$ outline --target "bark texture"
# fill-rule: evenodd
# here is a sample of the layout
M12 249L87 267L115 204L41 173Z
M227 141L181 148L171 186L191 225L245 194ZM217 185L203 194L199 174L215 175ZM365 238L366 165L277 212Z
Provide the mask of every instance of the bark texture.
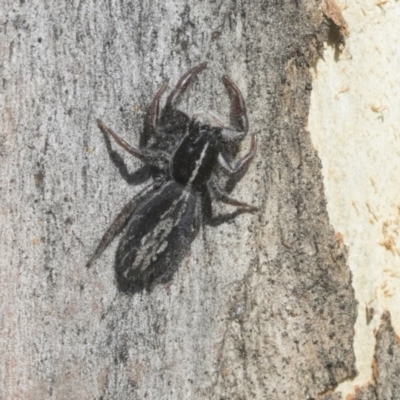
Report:
M321 165L306 128L311 84L309 69L319 45L323 15L316 1L142 1L3 1L1 20L1 106L0 177L1 251L0 286L1 322L0 345L1 353L0 398L43 399L297 399L338 398L330 393L340 381L355 375L352 343L356 306L344 247L329 224L321 174ZM188 68L204 60L210 62L179 107L190 115L197 111L213 110L228 116L228 98L219 77L226 72L241 89L246 100L251 131L257 133L260 150L249 172L233 192L236 198L261 206L258 215L243 214L228 224L203 228L171 284L157 287L153 292L127 297L116 290L113 268L115 242L89 271L84 267L103 233L124 204L141 188L143 175L132 173L142 165L115 147L111 156L120 169L114 167L95 121L100 117L133 145L137 143L146 108L160 85L170 77L171 87ZM217 205L218 212L230 211L228 207Z
M376 336L376 342L373 369L374 382L364 387L358 389L355 396L351 400L394 400L400 398L400 339L396 334L391 324L391 319L390 315L387 311L382 317L380 326Z

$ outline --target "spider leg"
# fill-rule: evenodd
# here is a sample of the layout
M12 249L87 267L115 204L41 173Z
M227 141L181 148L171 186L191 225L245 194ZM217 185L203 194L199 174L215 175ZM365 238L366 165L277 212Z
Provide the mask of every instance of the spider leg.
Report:
M164 93L168 86L167 84L163 84L162 86L157 93L154 98L151 105L149 119L150 117L150 125L154 130L155 131L157 127L160 114L160 101L161 97Z
M115 142L114 139L104 132L102 132L108 154L112 162L119 172L122 178L129 184L135 184L135 185L143 183L149 179L150 175L150 171L148 166L144 165L137 170L133 172L129 172L128 168L122 156L118 153L119 149L113 149L111 141Z
M237 86L234 83L226 74L222 78L223 82L231 100L230 123L234 130L242 131L245 135L248 131L249 127L246 109L245 102L241 93Z
M218 158L218 162L224 172L231 177L231 179L237 183L244 175L247 171L250 164L254 158L257 150L257 141L255 135L252 135L251 140L251 147L249 153L237 161L235 166L232 167L230 163L226 160L222 153L219 153Z
M207 184L202 191L201 194L201 206L202 212L206 221L210 221L213 220L212 199L210 194L210 190Z
M152 136L156 135L157 131L157 127L159 123L160 113L160 100L168 86L167 84L163 84L156 94L153 100L150 108L146 116L144 125L144 129L141 135L140 142L140 147L147 147L148 143Z
M87 268L90 268L94 262L104 251L108 246L114 239L123 229L126 225L136 208L137 204L147 196L159 183L158 182L154 182L149 185L137 196L136 196L127 204L124 207L107 230L103 236L101 240L94 253L86 265Z
M214 193L215 191L208 186L203 190L202 195L202 207L204 218L204 222L209 225L215 227L227 222L231 221L241 214L248 212L254 211L244 208L237 208L234 212L226 213L215 215L212 208L212 201L210 193L211 189ZM238 202L242 205L243 203Z
M128 144L126 141L121 138L110 128L102 121L99 119L97 119L97 124L101 131L106 134L112 137L116 142L118 144L128 152L134 156L140 159L143 159L143 155L140 150L137 149Z
M212 199L210 194L210 190L207 185L202 192L201 200L202 202L202 212L204 216L204 222L209 225L214 226L218 226L222 224L232 220L236 217L242 213L247 211L243 209L238 209L234 212L215 215L213 212L212 203Z
M170 94L167 99L166 108L173 108L178 100L181 96L186 90L195 76L202 71L207 67L207 63L204 62L194 67L187 72L181 77L173 91Z
M215 179L212 178L209 182L209 187L215 195L217 199L218 200L226 204L232 205L237 207L241 207L244 211L251 212L258 211L258 207L242 202L239 201L229 196L229 194L224 191L224 190L220 188Z

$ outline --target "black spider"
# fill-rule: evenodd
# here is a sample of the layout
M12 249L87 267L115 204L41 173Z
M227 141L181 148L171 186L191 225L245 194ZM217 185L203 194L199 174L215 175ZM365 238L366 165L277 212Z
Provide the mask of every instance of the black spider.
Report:
M169 281L178 267L198 232L203 219L210 223L213 219L211 209L211 193L222 202L239 207L234 216L242 212L251 212L258 209L254 206L235 200L219 187L215 173L218 167L236 183L243 176L256 153L257 143L254 135L252 135L250 152L232 167L225 157L230 146L237 144L244 139L249 128L244 100L239 90L229 77L223 75L222 80L231 99L231 109L230 126L226 127L215 117L207 117L202 114L196 115L191 119L184 113L176 109L176 103L197 74L206 68L207 64L203 63L193 68L183 75L167 100L166 104L160 114L160 98L168 86L163 85L154 98L146 118L143 132L140 139L140 150L132 147L122 139L101 121L97 121L99 127L107 135L112 136L117 143L131 154L140 159L150 167L154 181L125 206L103 237L94 254L87 264L88 268L94 262L122 229L127 225L127 229L118 246L115 265L116 277L120 290L134 292L146 289L151 290L155 284Z

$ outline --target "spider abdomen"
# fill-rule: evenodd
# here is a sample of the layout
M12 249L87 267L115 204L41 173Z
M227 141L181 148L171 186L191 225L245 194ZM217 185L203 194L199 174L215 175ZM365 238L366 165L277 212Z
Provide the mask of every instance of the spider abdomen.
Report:
M178 183L171 181L162 186L139 204L132 216L126 232L120 242L116 256L116 276L120 289L126 291L140 290L144 287L148 288L159 282L168 281L172 276L196 235L199 229L201 214L201 203L193 190Z

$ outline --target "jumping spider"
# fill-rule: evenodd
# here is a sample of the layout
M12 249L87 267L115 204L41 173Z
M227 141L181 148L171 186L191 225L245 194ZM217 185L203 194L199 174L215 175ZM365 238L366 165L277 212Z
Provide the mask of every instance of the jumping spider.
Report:
M215 117L206 117L202 114L196 115L191 119L184 113L176 109L176 104L195 76L206 68L207 63L201 63L183 75L167 99L165 106L160 113L160 100L167 87L163 85L155 96L145 121L144 129L141 135L139 149L132 147L101 121L97 120L99 128L132 155L142 160L150 169L154 182L148 186L126 205L106 232L87 266L94 262L122 229L128 226L118 246L115 265L116 277L120 291L136 292L145 289L151 290L156 283L169 282L197 234L202 221L212 222L211 199L210 191L216 199L239 208L238 212L253 212L258 208L234 199L217 184L216 171L218 167L235 182L241 179L255 155L257 147L256 137L252 134L250 151L232 167L225 157L230 146L237 144L245 138L248 130L248 122L244 100L239 90L229 77L223 75L222 80L228 92L231 102L230 127L225 126Z

